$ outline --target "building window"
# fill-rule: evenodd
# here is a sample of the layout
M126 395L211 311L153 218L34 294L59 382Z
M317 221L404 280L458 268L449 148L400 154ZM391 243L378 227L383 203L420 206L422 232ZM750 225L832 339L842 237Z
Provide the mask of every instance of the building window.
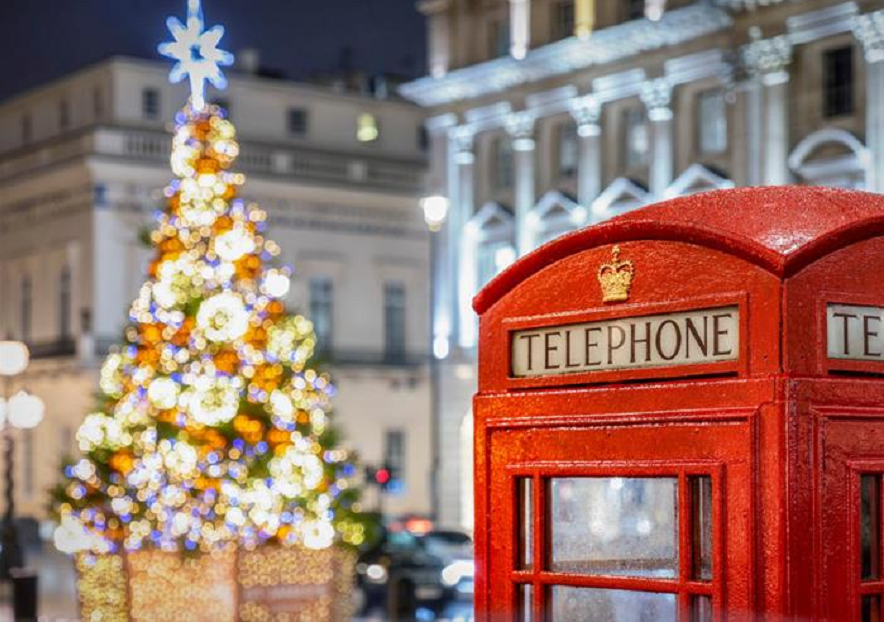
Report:
M360 142L371 142L376 141L379 137L379 129L376 117L370 113L361 113L357 120L357 140Z
M331 279L323 276L311 278L309 282L310 312L310 319L313 323L317 344L317 352L331 352L332 340L333 314L333 283Z
M574 0L559 0L553 4L552 29L552 39L557 40L567 38L574 35L575 27L575 7Z
M649 149L649 131L645 113L641 108L636 107L626 111L625 122L625 164L627 169L643 166L647 164Z
M104 115L104 100L102 88L98 86L96 86L93 91L93 113L96 120L101 120Z
M429 138L429 134L426 128L422 125L417 128L417 138L418 146L419 150L423 151L427 151L430 142Z
M514 170L513 154L510 137L502 136L495 139L493 145L493 153L494 173L493 178L494 190L499 192L510 190L513 184Z
M851 114L854 109L854 88L853 49L849 46L828 50L824 54L823 70L824 90L824 117L833 117Z
M578 141L576 124L572 122L560 125L558 129L558 173L560 178L569 179L576 177L578 164Z
M389 429L385 431L383 455L384 453L383 466L389 471L390 477L390 484L395 488L401 488L405 475L406 458L405 451L405 431L400 429Z
M406 349L406 295L404 283L399 282L386 282L384 286L383 294L384 316L384 348L385 356L389 359L398 359L404 356Z
M499 273L514 262L516 258L515 249L511 243L505 241L501 242L487 242L481 245L479 249L478 266L478 285L480 289Z
M700 153L711 154L724 152L727 147L727 114L724 90L716 89L701 93L698 100L699 142Z
M306 136L308 128L308 115L307 110L300 108L290 108L288 111L288 132L290 136L298 137L302 137Z
M32 139L32 122L30 114L26 114L22 117L21 126L22 140L23 144L28 144Z
M624 17L624 21L630 21L645 18L645 0L627 0L623 3Z
M62 270L59 281L59 336L63 339L70 337L71 333L71 271L66 265Z
M22 341L28 342L31 338L32 326L32 315L33 301L32 282L30 278L26 276L21 280L20 317L20 333Z
M509 20L506 18L494 19L490 24L490 37L489 35L490 48L489 53L492 58L502 57L509 55L510 49L510 31Z
M59 126L60 130L65 130L69 128L70 124L70 109L69 104L67 100L60 101L58 113L59 115Z
M160 94L158 90L154 88L146 88L142 90L142 115L144 119L152 120L153 119L158 119L160 115Z

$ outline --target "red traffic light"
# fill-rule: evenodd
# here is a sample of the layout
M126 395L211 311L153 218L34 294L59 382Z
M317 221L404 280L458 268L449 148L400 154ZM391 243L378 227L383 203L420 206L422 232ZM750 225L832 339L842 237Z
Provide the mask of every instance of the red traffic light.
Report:
M383 468L376 470L374 476L377 483L382 485L386 485L390 480L390 470Z

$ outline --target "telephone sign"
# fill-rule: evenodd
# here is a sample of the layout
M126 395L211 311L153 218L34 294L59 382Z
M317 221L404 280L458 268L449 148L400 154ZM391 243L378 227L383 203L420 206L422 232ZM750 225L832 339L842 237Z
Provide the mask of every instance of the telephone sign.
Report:
M739 310L736 306L668 314L625 318L562 326L522 330L513 333L511 346L513 375L517 377L571 373L579 371L663 367L735 359L739 351Z

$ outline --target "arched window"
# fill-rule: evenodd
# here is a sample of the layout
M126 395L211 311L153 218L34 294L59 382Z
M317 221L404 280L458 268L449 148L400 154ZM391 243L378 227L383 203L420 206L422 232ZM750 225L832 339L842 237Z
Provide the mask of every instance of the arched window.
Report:
M493 145L493 161L494 167L493 182L495 191L505 191L512 188L513 180L513 156L511 142L509 138L504 135L495 139Z
M61 272L59 279L58 318L58 334L63 340L71 336L71 272L69 266L64 266Z
M624 120L624 162L627 170L645 166L648 161L650 146L650 138L646 115L643 109L639 107L633 107L626 112Z
M558 130L557 153L558 175L560 179L572 179L576 177L578 165L578 149L577 126L573 121L559 125Z
M823 128L806 137L798 143L788 158L788 166L801 183L812 185L862 189L868 184L867 175L870 159L870 152L853 134L838 128Z

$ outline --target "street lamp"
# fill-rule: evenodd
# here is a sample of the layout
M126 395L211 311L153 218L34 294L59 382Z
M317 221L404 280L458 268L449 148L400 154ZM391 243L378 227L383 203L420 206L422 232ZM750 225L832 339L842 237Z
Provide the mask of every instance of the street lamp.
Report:
M447 218L449 209L449 198L439 195L431 195L421 199L420 204L425 221L430 231L430 322L431 350L430 357L431 385L431 429L432 433L431 456L431 500L433 519L437 519L440 500L439 495L439 476L441 432L440 427L441 420L440 405L440 359L448 354L447 340L443 343L437 341L435 332L437 308L437 288L439 284L438 267L442 265L439 257L440 247L437 235Z
M449 206L449 199L440 195L433 195L420 199L420 205L424 214L424 219L431 231L436 232L440 230L447 217Z
M5 389L0 399L0 424L5 441L5 488L6 504L0 540L0 579L11 579L11 570L22 567L24 561L15 525L14 506L14 440L12 428L29 429L36 427L43 419L45 407L41 399L21 389L13 395L12 390L13 378L25 371L29 362L29 352L25 343L14 341L0 341L0 375L5 377Z

